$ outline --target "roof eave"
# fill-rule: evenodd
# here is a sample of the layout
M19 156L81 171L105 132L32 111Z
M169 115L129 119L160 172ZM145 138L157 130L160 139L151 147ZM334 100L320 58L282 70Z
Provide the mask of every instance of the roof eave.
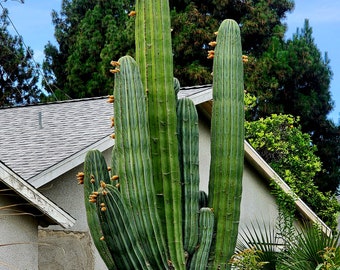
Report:
M324 233L328 236L332 234L332 230L316 215L314 211L309 208L291 189L287 184L265 161L247 141L245 141L244 144L245 153L245 157L259 173L269 181L273 181L287 194L291 195L294 200L296 206L300 213L305 217L314 223L319 225Z
M73 226L75 222L74 218L48 199L23 179L11 170L4 164L0 161L0 181L10 188L15 192L21 197L46 216L54 223L60 225L64 228L69 228ZM53 223L49 225L54 225Z
M28 178L28 182L36 188L40 188L42 186L46 184L79 165L83 163L87 152L92 149L96 149L102 152L113 146L114 140L108 136L100 140L95 143L72 155L44 171L29 179Z

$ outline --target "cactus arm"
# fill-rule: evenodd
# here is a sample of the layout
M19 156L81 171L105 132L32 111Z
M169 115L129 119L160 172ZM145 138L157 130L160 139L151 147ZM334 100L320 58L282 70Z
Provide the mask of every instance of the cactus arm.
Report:
M214 101L212 114L211 133L211 160L209 190L209 206L214 209L216 220L216 239L213 252L214 256L212 264L212 269L230 269L228 262L234 252L238 231L242 185L244 147L244 97L242 52L241 45L240 31L236 22L232 20L226 20L222 22L218 32L213 68L214 75L213 82L213 99Z
M116 262L118 269L152 269L145 255L139 238L136 229L131 221L131 215L122 198L120 193L117 188L109 184L102 184L102 187L98 190L99 194L97 200L97 209L100 219L103 231L104 238L103 241L106 242L112 255L113 256L117 257Z
M208 205L208 195L205 191L201 190L199 192L199 209L204 208L202 207L207 207Z
M180 90L180 83L178 79L176 78L174 78L174 86L175 96L176 100L178 100L177 96Z
M154 184L156 192L159 198L157 202L161 218L166 230L166 240L168 245L170 256L170 260L176 269L184 269L185 263L182 234L181 188L178 155L178 145L176 133L177 122L176 115L176 102L174 90L171 36L170 13L168 1L164 0L136 0L136 7L135 39L136 43L136 59L140 66L142 81L148 93L148 108L151 149Z
M200 243L198 248L194 255L190 264L190 270L203 270L207 269L208 261L209 257L209 253L211 246L213 236L214 226L214 214L210 208L201 208L200 211L199 221L200 231Z
M167 267L167 251L161 228L161 225L156 206L156 198L153 185L152 170L152 166L150 156L150 145L145 95L140 76L139 70L135 61L129 56L125 56L119 59L120 67L120 72L116 73L115 78L115 99L114 108L116 136L116 155L120 158L117 160L120 189L122 196L127 203L129 210L132 214L133 219L140 233L141 240L151 265L156 269L163 269Z
M93 241L98 251L109 270L117 270L116 266L107 246L106 242L100 240L103 234L100 224L99 218L97 214L96 204L89 202L89 196L95 191L99 188L99 181L102 180L109 183L109 175L104 157L99 150L92 150L87 153L85 158L84 167L84 189L85 205L88 224Z
M192 100L184 98L177 101L178 129L179 153L179 159L181 171L183 212L183 233L184 249L191 255L197 246L198 238L198 225L199 203L199 141L198 118L196 108Z

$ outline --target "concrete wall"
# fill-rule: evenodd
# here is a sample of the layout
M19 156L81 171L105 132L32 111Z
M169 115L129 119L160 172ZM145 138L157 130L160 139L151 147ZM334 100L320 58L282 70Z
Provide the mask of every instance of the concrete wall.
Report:
M79 270L102 269L106 268L95 268L95 262L92 247L92 241L89 232L74 232L58 230L40 229L39 232L39 270L70 270L75 269Z
M24 211L23 213L17 212L13 207L7 208L8 205L12 205L18 201L9 199L4 193L1 193L0 200L0 245L4 245L6 246L0 246L0 269L38 270L38 223L35 217L24 212L26 211L21 208L17 208L18 211ZM5 244L10 244L7 247Z

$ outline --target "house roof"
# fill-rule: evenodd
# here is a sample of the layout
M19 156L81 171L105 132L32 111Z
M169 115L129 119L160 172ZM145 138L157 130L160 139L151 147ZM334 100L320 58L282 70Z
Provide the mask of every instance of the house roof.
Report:
M61 164L68 158L85 149L89 146L98 143L107 137L112 131L110 128L110 117L112 114L112 104L106 104L104 98L95 98L38 105L0 109L0 160L13 170L21 177L31 183L36 187L41 186L35 180L39 175L57 164Z
M38 188L78 165L82 164L88 150L95 148L102 151L112 146L114 142L109 136L112 132L110 125L110 118L113 114L112 104L107 103L105 97L101 97L52 103L39 105L0 109L0 124L2 128L0 132L0 160L33 186ZM212 101L212 85L204 85L203 86L183 87L177 96L180 98L187 97L193 100L206 115L211 115ZM285 192L291 193L290 188L255 151L245 140L245 158L268 180L275 180ZM330 229L321 221L312 210L298 198L296 204L301 213L312 221L321 225L325 232L329 233Z

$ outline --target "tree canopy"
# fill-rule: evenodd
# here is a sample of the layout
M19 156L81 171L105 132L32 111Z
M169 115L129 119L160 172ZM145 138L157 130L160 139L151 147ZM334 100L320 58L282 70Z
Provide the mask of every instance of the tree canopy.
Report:
M38 87L39 74L35 63L33 59L33 52L30 48L26 48L21 38L17 36L12 36L7 29L9 24L8 15L8 10L4 9L0 16L0 107L17 105L20 104L28 104L38 102L42 94L40 89Z
M55 26L55 34L59 47L55 46L50 43L45 46L45 53L46 57L42 67L50 85L55 86L56 91L61 99L70 98L77 98L107 95L113 87L113 82L109 78L110 60L117 59L122 55L132 52L134 39L133 24L133 20L129 20L127 13L131 8L131 1L126 0L108 1L82 0L71 1L69 0L63 0L60 15L55 11L52 12L52 21ZM62 92L58 91L59 88Z

